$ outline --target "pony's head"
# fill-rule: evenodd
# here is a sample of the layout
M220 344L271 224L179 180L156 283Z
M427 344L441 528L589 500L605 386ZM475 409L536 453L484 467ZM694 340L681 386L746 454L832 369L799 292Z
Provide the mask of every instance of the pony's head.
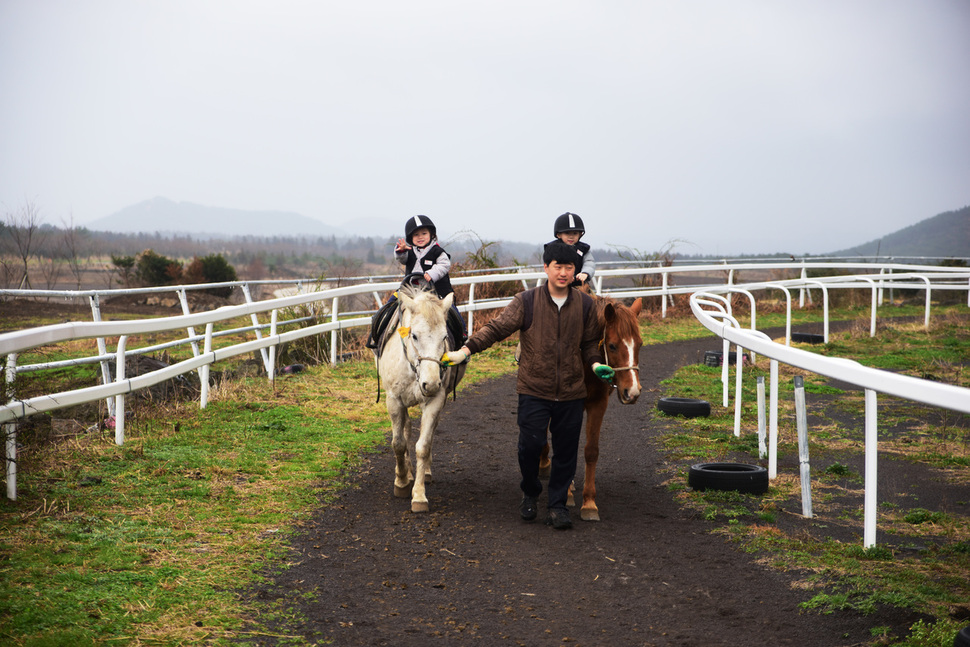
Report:
M638 316L642 307L642 299L638 298L630 307L614 302L608 302L602 312L602 320L604 331L602 350L607 364L615 370L613 381L618 398L623 405L636 403L641 391L638 368L639 354L642 344L642 339L638 322Z
M410 286L403 286L397 294L401 303L401 315L399 333L404 344L405 357L415 374L421 392L428 398L440 390L445 369L441 364L441 358L447 349L447 314L453 302L453 293L441 299L435 293Z

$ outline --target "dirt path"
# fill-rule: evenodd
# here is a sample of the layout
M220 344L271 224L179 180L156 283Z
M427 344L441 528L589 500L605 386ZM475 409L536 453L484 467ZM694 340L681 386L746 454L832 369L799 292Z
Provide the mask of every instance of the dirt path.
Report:
M514 380L511 376L460 389L457 402L448 402L435 444L434 483L428 487L432 510L427 516L409 513L409 501L392 497L392 460L389 452L370 457L354 479L354 486L316 513L293 542L288 568L271 576L271 584L246 594L266 601L289 602L301 611L298 633L313 642L341 645L424 645L431 644L634 646L798 645L802 647L832 647L865 644L873 626L889 626L902 635L916 618L896 611L863 616L852 613L820 615L798 609L809 594L790 585L797 576L768 570L711 532L711 524L679 508L661 480L654 430L662 423L653 413L661 379L720 345L712 338L645 348L640 365L646 392L635 406L612 404L605 423L598 483L602 523L577 522L572 531L557 531L540 523L524 523L517 517L518 491ZM254 644L279 645L279 638L259 637ZM294 634L293 624L279 632Z

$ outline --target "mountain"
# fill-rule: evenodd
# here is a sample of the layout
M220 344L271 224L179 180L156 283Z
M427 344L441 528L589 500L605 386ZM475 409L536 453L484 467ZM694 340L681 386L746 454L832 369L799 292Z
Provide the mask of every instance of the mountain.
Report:
M109 231L121 233L151 233L188 235L205 238L226 237L244 235L268 237L279 236L337 236L341 237L349 235L346 231L294 212L274 211L255 211L205 206L186 202L175 202L163 197L158 197L127 207L115 213L85 224L88 229L96 231Z
M959 210L942 213L895 232L861 245L827 254L825 256L876 256L953 257L965 257L970 254L970 205Z

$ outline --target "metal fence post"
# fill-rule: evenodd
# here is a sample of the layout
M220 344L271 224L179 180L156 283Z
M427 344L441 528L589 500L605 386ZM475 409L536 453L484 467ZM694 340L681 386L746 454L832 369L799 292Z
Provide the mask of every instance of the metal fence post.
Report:
M17 426L17 420L2 425L5 438L6 488L8 500L17 501L17 492L16 480L17 474L17 442L16 438ZM7 357L5 372L8 400L11 404L15 399L14 394L16 371L17 353L9 353Z
M740 437L741 410L742 396L743 348L736 345L736 356L735 369L736 373L735 388L735 401L734 436ZM728 358L725 354L723 362L728 363Z
M469 291L466 314L467 314L467 335L471 336L473 332L474 318L474 311L473 307L475 302L475 291L476 283L469 283Z
M209 387L210 364L205 364L199 367L200 385L200 408L205 409L208 401ZM209 321L206 325L204 344L204 354L207 358L212 352L212 343L213 323Z
M759 459L763 459L767 455L766 436L765 394L766 396L765 385L765 380L764 376L757 376L757 395L758 419Z
M102 321L100 310L99 295L96 293L90 297L90 304L92 312L92 321L97 322ZM100 362L103 385L111 382L111 369L108 360L103 360ZM96 339L99 355L103 356L107 354L106 342L104 337L99 337ZM109 418L115 415L115 399L110 397L106 399L106 405Z
M256 339L261 341L262 337L257 313L251 313L251 322L254 328ZM260 348L261 357L264 363L264 367L268 374L270 371L270 359L269 359L266 348ZM248 283L243 283L242 286L244 297L246 303L252 303L253 301Z
M118 446L123 445L124 441L125 428L125 397L123 392L115 396L115 441ZM119 384L125 380L125 348L128 336L120 335L116 355L116 382Z
M777 360L771 359L770 364L769 409L769 430L768 467L769 479L773 479L777 477L777 456L778 434L778 384L779 364Z
M662 314L662 318L666 318L667 310L668 288L668 273L664 272L661 274L662 278L661 306Z
M878 441L877 424L877 394L875 390L865 389L865 444L864 537L863 548L870 548L876 545L876 518Z
M722 394L722 406L727 407L729 403L729 397L728 393L729 389L729 378L728 371L730 343L725 337L722 342L722 364L721 368Z
M278 344L275 344L269 347L268 352L267 374L270 382L275 381L275 373L276 355ZM274 308L271 312L270 335L271 338L275 338L277 334L278 310Z
M794 380L796 415L799 451L800 479L802 498L802 515L810 519L813 515L812 508L808 436L807 423L807 414L805 397L804 382L802 376L796 376Z
M337 363L337 346L339 329L337 328L331 331L331 337L330 362L332 367L335 367ZM336 324L338 320L338 305L339 297L334 296L332 302L332 310L331 321Z

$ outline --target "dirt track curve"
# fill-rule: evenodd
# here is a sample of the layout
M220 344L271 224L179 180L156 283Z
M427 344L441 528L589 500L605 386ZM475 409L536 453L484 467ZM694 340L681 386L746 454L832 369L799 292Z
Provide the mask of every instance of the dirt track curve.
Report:
M429 486L430 514L411 514L408 500L392 497L392 459L389 451L371 456L337 500L317 511L292 543L289 568L270 575L271 583L243 595L293 605L303 618L279 630L319 644L413 646L433 644L631 646L763 646L836 647L867 644L873 626L888 626L901 636L916 618L893 610L862 616L850 612L821 615L798 609L811 593L790 586L797 575L770 571L711 531L712 524L680 508L662 482L654 431L666 422L653 415L660 381L684 364L696 362L719 344L712 338L643 348L641 370L645 391L637 405L620 406L614 398L605 421L598 482L601 523L576 522L574 530L560 532L542 524L544 499L540 497L540 523L526 523L519 520L514 375L459 389L458 401L446 405L434 448L434 482ZM261 645L285 644L285 639L260 635L246 642Z

